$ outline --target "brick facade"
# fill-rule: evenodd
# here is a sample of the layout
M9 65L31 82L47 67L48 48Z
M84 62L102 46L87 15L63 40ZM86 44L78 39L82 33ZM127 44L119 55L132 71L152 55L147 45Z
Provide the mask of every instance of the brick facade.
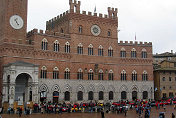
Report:
M104 15L95 13L94 14L90 12L86 13L86 11L80 12L80 2L72 1L70 0L70 10L46 22L46 31L35 29L27 33L26 34L27 18L27 0L20 0L8 2L4 0L0 1L5 5L1 9L1 16L4 22L0 22L0 31L4 31L0 39L1 44L0 49L0 60L1 68L9 63L13 63L17 61L21 61L26 62L33 64L38 65L39 93L40 91L40 86L47 84L45 81L51 81L52 85L48 88L55 84L62 86L61 83L65 83L64 77L65 69L69 67L70 73L70 81L68 81L69 86L73 86L72 81L80 81L74 83L76 87L82 83L90 83L88 79L88 73L91 68L94 73L94 80L96 81L91 81L92 85L93 83L100 84L107 89L107 84L115 83L119 83L117 88L115 84L113 84L114 92L119 90L120 86L124 85L128 88L132 83L140 92L140 97L143 90L141 85L147 85L148 97L149 99L153 99L153 78L152 55L152 43L132 42L127 42L118 41L118 31L117 33L118 24L117 9L112 8L108 8L108 15ZM24 20L24 24L23 28L19 30L15 30L11 27L9 23L9 19L13 14L17 14L21 16ZM94 36L91 32L91 27L96 24L101 29L101 33L97 36ZM52 83L53 79L53 70L56 66L59 70L59 79ZM46 79L42 80L40 73L43 66L47 67L47 75ZM83 82L80 82L82 80L77 80L77 73L80 68L83 70ZM124 69L126 72L127 78L125 82L121 82L121 73ZM137 82L133 82L131 77L134 70L137 72ZM54 42L57 40L59 43L59 52L54 51ZM77 54L77 48L80 43L83 48L83 54ZM103 70L103 76L104 80L98 80L98 74L99 70ZM88 55L88 48L91 43L93 46L93 55ZM65 47L66 43L70 43L70 53L65 53ZM111 69L113 72L113 82L108 79L108 74ZM47 49L43 50L41 45L43 40L47 41ZM101 45L103 48L103 56L98 56L98 49ZM144 71L146 71L148 80L146 81L142 81L142 75ZM126 57L121 58L120 53L122 49L126 51ZM108 56L108 50L110 46L113 51L113 56ZM136 57L134 58L131 57L131 52L133 49L136 50ZM142 58L142 50L145 50L147 53L147 58ZM48 96L50 96L48 99L52 100L52 95L51 91L48 91ZM13 11L9 10L8 12L3 11L2 9L9 9L13 8L14 7ZM17 1L21 3L21 7L16 5ZM115 97L114 101L119 100L121 97ZM1 80L2 80L3 73L0 70ZM76 4L77 8L75 12L73 8ZM86 91L89 84L84 85ZM71 101L76 101L76 98L72 98ZM66 88L59 87L61 91ZM71 94L76 95L76 90ZM130 97L132 92L128 93ZM82 27L80 32L79 27ZM127 98L131 99L133 98L129 97ZM75 84L78 83L80 84L78 85ZM119 92L118 96L121 94Z

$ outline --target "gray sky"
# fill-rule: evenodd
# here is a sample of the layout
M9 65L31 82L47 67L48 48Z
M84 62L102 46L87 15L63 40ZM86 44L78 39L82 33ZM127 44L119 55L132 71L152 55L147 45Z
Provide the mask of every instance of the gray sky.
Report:
M137 41L149 42L153 42L153 53L158 53L169 52L172 50L176 53L176 0L81 0L81 11L86 10L84 11L89 11L93 12L96 5L97 13L107 14L107 7L111 7L118 8L119 26L120 31L119 34L119 40L128 41L135 41L135 34L136 32ZM34 28L46 30L45 29L46 20L47 21L56 16L68 10L69 10L69 0L28 0L28 31Z

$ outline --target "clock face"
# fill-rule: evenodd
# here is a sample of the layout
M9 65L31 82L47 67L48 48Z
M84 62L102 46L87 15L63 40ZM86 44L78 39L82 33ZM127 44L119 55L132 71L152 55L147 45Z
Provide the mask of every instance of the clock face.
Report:
M15 29L21 29L22 28L24 24L23 20L20 16L16 15L14 15L10 17L10 25Z
M101 32L100 27L96 25L93 25L91 28L91 32L94 36L98 36Z

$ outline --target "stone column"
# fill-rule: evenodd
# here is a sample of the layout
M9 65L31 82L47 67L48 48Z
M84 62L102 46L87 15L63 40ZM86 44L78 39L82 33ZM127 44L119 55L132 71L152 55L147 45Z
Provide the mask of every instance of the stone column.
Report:
M127 94L127 100L131 101L132 99L132 94L133 93L129 92Z
M2 103L5 103L3 102L8 101L8 94L9 96L8 91L9 91L8 86L9 85L5 84L3 86L3 92L2 90L3 96Z
M114 101L118 101L121 100L121 93L117 92L115 92L114 95Z
M38 87L38 83L33 83L32 90L32 101L35 103L39 103L40 93L39 95Z
M109 102L109 92L104 92L104 101L105 103Z
M142 92L138 92L137 95L138 98L136 99L143 99L143 97Z
M74 103L77 101L77 92L72 92L74 91L70 92L70 100L73 104Z
M94 92L94 100L97 101L99 100L99 96L97 95L99 95L98 92Z
M9 106L13 108L13 106L15 98L15 83L10 83L9 88Z
M87 102L88 100L88 92L83 92L83 101Z
M60 92L59 95L59 101L60 103L64 101L64 96L65 98L64 93L65 92Z

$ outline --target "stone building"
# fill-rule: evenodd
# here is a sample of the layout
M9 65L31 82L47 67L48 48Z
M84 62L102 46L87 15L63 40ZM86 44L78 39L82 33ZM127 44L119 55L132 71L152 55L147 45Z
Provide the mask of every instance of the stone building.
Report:
M25 102L32 101L37 103L45 101L60 102L64 101L69 102L82 102L97 101L104 102L117 101L122 99L126 100L139 99L154 99L154 93L152 57L152 43L132 42L124 41L118 41L118 19L117 15L118 11L116 8L108 8L108 15L93 13L80 10L81 2L69 0L70 9L64 13L46 22L46 31L34 29L27 33L26 34L27 24L27 0L13 0L9 1L5 0L1 0L0 5L0 75L2 95L2 103L6 102L13 106L14 101L20 101Z
M153 56L154 60L154 77L155 99L158 100L169 98L171 98L176 97L176 57L175 59L176 55L175 55L172 50L171 53L168 52L160 54L157 54Z
M159 54L157 53L153 55L154 63L154 64L158 64L165 60L172 61L176 61L176 53L172 52L174 51L172 49L171 52L167 52Z

